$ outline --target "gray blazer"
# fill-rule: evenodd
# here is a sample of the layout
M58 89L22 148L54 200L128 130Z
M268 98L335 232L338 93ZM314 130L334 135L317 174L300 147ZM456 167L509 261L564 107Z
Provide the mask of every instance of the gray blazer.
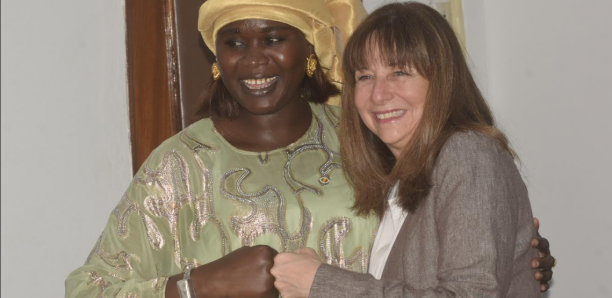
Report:
M415 212L408 215L397 237L385 266L381 281L369 275L351 272L324 264L318 268L311 290L310 297L429 297L512 297L521 298L540 297L539 284L533 277L534 272L528 262L538 254L530 245L530 239L535 236L532 213L525 185L509 153L500 148L493 138L474 132L462 132L452 135L442 149L432 176L433 186L428 196L419 206Z

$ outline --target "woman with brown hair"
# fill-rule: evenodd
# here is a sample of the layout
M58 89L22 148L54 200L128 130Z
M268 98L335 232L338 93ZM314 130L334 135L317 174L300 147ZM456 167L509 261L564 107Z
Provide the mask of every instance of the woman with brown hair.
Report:
M284 298L307 297L539 297L539 284L533 280L529 260L536 257L529 240L536 235L526 188L514 163L515 154L511 149L505 136L495 126L492 114L471 75L458 40L443 16L429 6L417 3L398 3L385 6L372 13L357 29L348 42L344 59L345 82L342 99L341 144L345 172L355 192L355 210L359 215L374 212L383 218L372 250L368 274L350 272L322 264L311 248L277 255L272 272L276 279L275 284Z

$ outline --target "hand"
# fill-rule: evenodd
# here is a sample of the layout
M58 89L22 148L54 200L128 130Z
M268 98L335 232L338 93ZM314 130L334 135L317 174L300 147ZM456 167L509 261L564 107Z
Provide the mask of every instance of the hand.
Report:
M273 260L277 253L273 248L265 245L260 245L251 247L242 247L215 261L198 267L192 271L192 276L197 296L202 297L223 297L231 298L235 297L248 298L254 297L261 298L267 297L274 298L278 298L278 292L274 287L274 278L270 273L273 264Z
M277 279L274 283L283 298L299 298L308 297L310 292L310 288L313 282L317 270L322 263L320 259L314 250L310 248L301 248L292 253L279 253L274 259L274 265L271 271L272 275Z
M539 233L539 220L534 217L534 224L536 228L537 234L538 237L532 239L531 242L532 247L536 248L539 253L540 258L535 258L531 260L531 267L537 270L534 275L534 278L540 282L540 292L546 292L549 288L549 282L552 278L553 273L552 268L555 264L555 259L550 253L549 247L549 243L547 239L541 237Z

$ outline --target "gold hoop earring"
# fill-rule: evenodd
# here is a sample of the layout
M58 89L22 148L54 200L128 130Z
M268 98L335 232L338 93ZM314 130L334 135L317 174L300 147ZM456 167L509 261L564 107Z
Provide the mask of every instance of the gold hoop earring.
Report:
M315 55L314 54L310 54L310 56L305 60L307 60L306 65L307 63L306 70L306 74L308 77L312 77L317 67L318 62Z
M221 76L220 71L218 67L217 62L214 62L211 67L212 75L214 80L217 81L220 77Z

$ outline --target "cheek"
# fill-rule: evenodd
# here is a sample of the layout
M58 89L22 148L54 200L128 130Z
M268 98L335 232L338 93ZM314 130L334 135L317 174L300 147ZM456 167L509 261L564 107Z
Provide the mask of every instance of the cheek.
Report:
M354 102L355 106L361 117L364 122L368 121L366 120L368 114L369 114L367 109L368 107L368 99L364 92L363 92L362 88L357 88L355 89L354 98Z
M278 63L288 68L298 69L300 67L305 68L306 60L307 56L305 50L301 48L297 47L293 45L288 44L277 50L273 54Z

